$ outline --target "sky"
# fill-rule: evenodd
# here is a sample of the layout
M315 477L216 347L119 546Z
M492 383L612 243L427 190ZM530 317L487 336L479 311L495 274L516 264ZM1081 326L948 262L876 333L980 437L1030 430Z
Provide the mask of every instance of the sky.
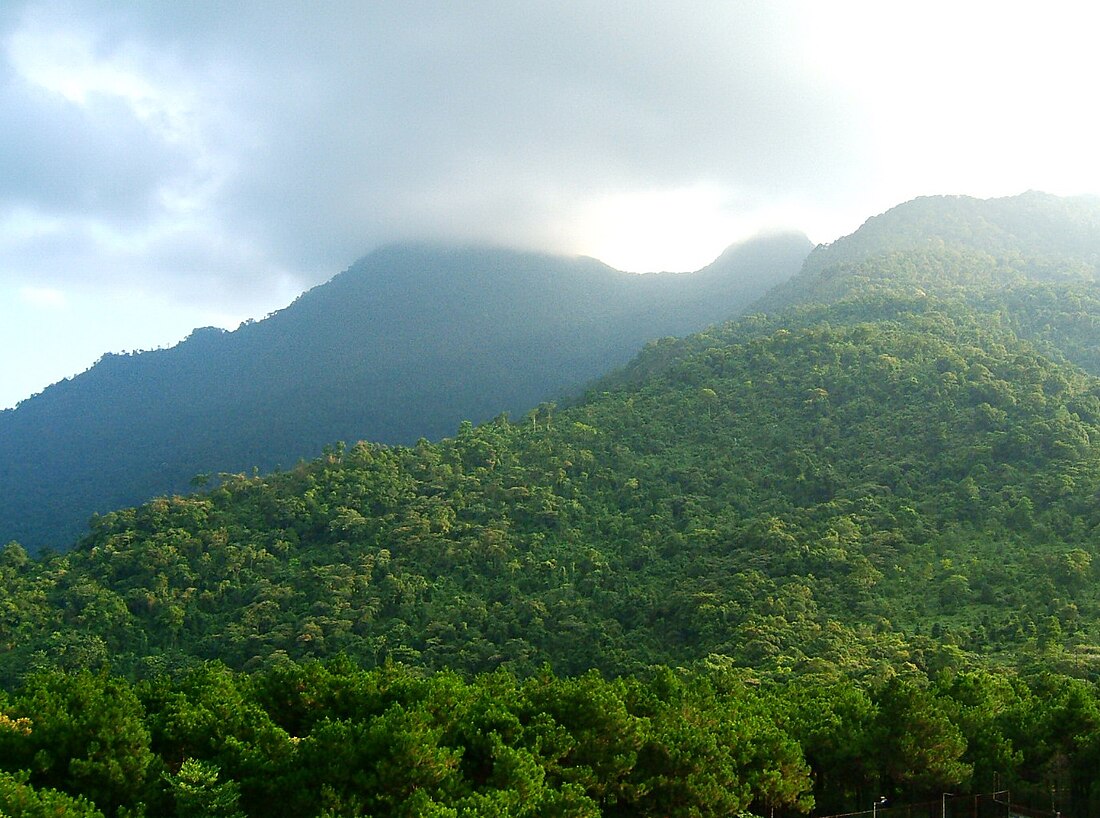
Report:
M1035 189L1057 194L1100 193L1100 110L1095 104L1100 12L1084 2L853 2L820 0L423 2L417 0L170 2L1 0L0 25L0 409L84 370L104 353L170 346L201 326L233 327L281 308L383 243L420 239L480 242L596 258L629 271L698 270L729 245L763 230L798 229L821 244L852 232L868 218L919 195L1004 196Z

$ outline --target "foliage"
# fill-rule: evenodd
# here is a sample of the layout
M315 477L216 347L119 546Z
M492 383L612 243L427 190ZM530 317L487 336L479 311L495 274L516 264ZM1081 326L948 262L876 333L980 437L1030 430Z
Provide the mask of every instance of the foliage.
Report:
M83 798L75 797L50 789L36 789L26 782L28 777L25 773L17 774L0 771L0 814L9 818L54 818L59 815L68 818L103 818L103 814Z
M203 495L160 499L96 519L93 533L72 553L36 563L5 553L0 669L13 679L28 666L111 666L139 675L211 658L245 669L345 652L370 666L393 659L475 673L503 665L527 675L548 661L558 672L629 672L654 663L680 664L715 654L778 676L814 668L876 676L905 661L929 671L959 665L969 653L1014 662L1055 651L1073 651L1084 675L1095 671L1083 647L1100 641L1095 530L1100 520L1093 498L1100 487L1099 386L1081 372L1051 361L992 321L932 299L864 302L860 318L826 324L819 309L765 322L752 319L692 339L672 358L657 349L577 407L461 428L455 438L409 447L335 446L318 460L269 477L227 475Z
M219 782L219 769L216 764L188 758L181 764L178 772L165 776L176 806L175 815L179 818L236 818L244 815L237 808L239 797L239 786L233 781Z
M915 673L865 685L802 677L792 683L749 683L730 667L701 667L694 671L655 668L629 677L607 679L594 672L563 678L544 668L526 680L502 670L465 679L447 671L431 674L392 664L366 671L341 657L330 662L289 663L245 676L211 663L179 676L161 676L137 684L80 673L31 678L0 701L0 808L11 814L233 816L418 815L720 816L744 813L794 816L813 810L852 811L882 793L899 802L1011 786L1017 801L1043 802L1055 787L1065 815L1086 815L1096 805L1091 787L1100 719L1100 687L1050 673L1029 681L1009 672ZM99 730L98 770L146 771L125 783L117 777L93 787L80 775L90 728L78 718L58 719L79 699L93 712L109 706L89 692L122 700L129 716L112 721L130 740L112 740Z
M573 679L555 677L546 670L526 681L501 671L464 681L452 674L421 675L392 665L369 672L340 659L330 664L287 665L245 678L213 664L175 679L162 676L133 687L121 680L80 675L33 679L14 691L8 711L35 713L30 730L6 729L0 769L28 770L5 784L27 803L54 797L42 787L50 786L91 799L106 815L142 808L132 795L140 790L152 813L182 816L422 814L495 815L724 815L756 803L805 811L812 805L809 774L797 745L779 730L765 700L742 686L719 691L701 677L663 674L653 678L609 681L593 673ZM73 772L87 741L87 727L72 717L63 724L49 714L69 711L74 697L67 688L84 689L97 682L140 714L130 731L136 742L109 744L102 734L100 769L163 770L159 776L136 774L127 787L93 786ZM228 715L239 709L247 715L212 719L212 707ZM57 761L72 757L69 771Z

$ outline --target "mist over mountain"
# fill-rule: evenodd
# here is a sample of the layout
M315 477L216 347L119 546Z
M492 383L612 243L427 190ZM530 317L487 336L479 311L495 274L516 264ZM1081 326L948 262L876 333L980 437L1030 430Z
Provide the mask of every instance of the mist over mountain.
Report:
M558 257L486 247L419 244L383 247L273 315L230 332L202 328L173 348L126 355L107 354L87 372L62 382L0 414L0 543L14 538L28 547L66 547L84 528L89 517L163 493L186 490L195 474L286 467L338 440L407 443L453 433L462 420L481 421L504 412L521 414L541 402L555 399L628 360L649 338L687 333L735 315L774 284L795 274L812 245L803 235L766 236L730 248L711 265L693 274L628 274L591 259Z
M915 300L939 299L989 315L1058 360L1067 360L1093 374L1100 373L1100 196L1060 197L1030 191L1019 196L985 200L956 196L927 197L907 202L867 221L856 233L813 250L798 276L772 289L753 308L768 313L796 305L853 304L869 298L903 296Z

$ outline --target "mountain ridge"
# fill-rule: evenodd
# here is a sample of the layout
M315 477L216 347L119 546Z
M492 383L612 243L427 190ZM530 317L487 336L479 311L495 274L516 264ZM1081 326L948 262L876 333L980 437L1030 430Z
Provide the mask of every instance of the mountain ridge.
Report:
M1015 263L1010 279L1095 281L1100 271L1100 196L1060 197L1032 190L1017 196L983 199L965 196L925 196L905 202L867 220L857 231L827 244L819 245L810 253L798 275L766 294L756 306L773 311L796 302L817 299L835 300L841 293L827 289L830 281L875 274L858 268L884 256L918 252L934 257L950 251L961 252L986 275L1007 275L1003 262L1008 258ZM1021 269L1020 260L1028 263L1042 259L1042 269Z
M337 440L371 439L394 444L451 434L463 419L481 421L505 411L521 413L623 363L653 334L682 334L736 314L775 280L794 274L811 245L806 237L788 234L743 244L744 264L736 254L706 274L625 274L595 261L499 249L422 244L384 247L262 321L247 323L231 333L202 329L172 348L136 354L105 356L88 372L56 385L0 415L0 542L15 538L33 548L72 541L92 513L108 511L162 493L184 490L194 474L285 467ZM764 245L771 267L742 285L737 276Z

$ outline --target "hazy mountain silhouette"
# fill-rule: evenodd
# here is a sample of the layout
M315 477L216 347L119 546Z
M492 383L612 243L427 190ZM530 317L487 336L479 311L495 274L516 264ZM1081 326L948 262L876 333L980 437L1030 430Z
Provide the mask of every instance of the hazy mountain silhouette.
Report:
M506 411L521 414L624 363L650 338L691 332L735 315L773 285L795 274L813 245L802 235L782 233L733 246L711 265L695 273L629 274L587 258L569 258L484 247L420 244L383 247L273 315L230 332L206 327L172 348L127 355L107 354L85 373L61 382L0 415L0 544L14 538L31 549L69 547L90 516L184 488L197 473L286 467L338 440L407 443L453 433L462 420L481 421Z

